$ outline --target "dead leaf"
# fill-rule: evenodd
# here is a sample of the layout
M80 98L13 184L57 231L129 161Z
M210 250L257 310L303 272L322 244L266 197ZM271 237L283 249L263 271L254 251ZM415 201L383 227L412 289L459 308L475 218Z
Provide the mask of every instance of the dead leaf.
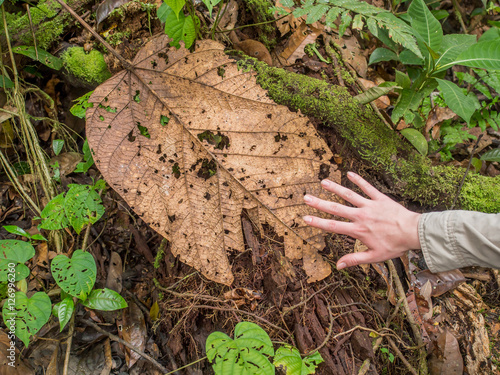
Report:
M13 146L13 142L15 135L12 125L11 121L12 120L8 119L7 120L0 123L0 148L5 148L3 149L9 148Z
M277 8L283 8L286 12L290 13L288 16L284 17L277 12L275 12L274 16L277 20L276 21L276 25L282 36L288 33L289 31L297 29L300 25L304 23L305 19L302 17L296 18L291 14L292 10L282 5L280 0L277 0L275 4Z
M368 248L368 247L362 243L359 239L356 239L356 241L354 247L354 252L363 252L369 249ZM360 266L367 275L368 273L370 268L370 264L360 264Z
M257 301L262 299L262 293L245 288L235 288L223 294L226 300L230 300L234 302L237 307L239 307L248 303L252 304L251 305L253 311L257 305Z
M435 126L443 121L450 119L457 115L447 107L443 107L435 106L428 115L425 127L425 131L424 134L427 140L430 140L429 133L432 128L432 135L433 139L437 139L439 136L439 127L437 128L437 132L434 128Z
M310 25L306 25L303 21L300 25L290 37L284 50L280 55L286 60L288 64L293 64L296 60L301 58L305 54L304 49L307 44L314 43L317 37L321 34L321 30Z
M367 61L362 49L358 41L354 35L348 36L345 35L341 38L332 37L331 39L336 45L338 49L342 56L342 60L347 63L357 72L359 76L365 78L367 73L368 67Z
M415 294L418 308L423 320L427 320L432 318L433 312L433 305L431 296L432 290L431 282L428 279L427 281L420 290L415 288Z
M16 340L14 338L10 338L8 334L2 329L0 331L0 375L34 375L35 371L25 363L23 358L20 357L19 350L15 346L10 344ZM9 363L13 363L15 365L10 367Z
M117 252L112 252L107 274L106 287L115 291L120 294L122 290L122 261L120 256Z
M460 353L458 342L454 335L448 330L438 335L437 341L433 341L433 350L431 351L431 355L429 359L429 369L431 375L455 375L453 374L462 375L463 373L463 359Z
M460 270L455 270L444 272L436 273L432 273L428 270L424 270L417 273L414 287L420 289L429 281L432 288L431 295L433 297L442 295L448 291L454 289L459 285L466 281L463 275Z
M58 155L50 159L50 165L54 165L57 162L59 166L60 176L66 176L74 171L78 163L82 161L82 155L76 152L66 152Z
M142 351L144 351L146 344L147 331L144 316L140 308L133 302L129 302L127 308L123 310L122 319L122 328L120 332L123 339ZM142 357L138 353L125 346L125 352L126 360L129 369Z
M238 70L237 63L224 54L224 45L208 40L198 42L196 51L192 54L186 49L169 49L167 37L163 35L154 39L139 51L134 61L134 70L119 73L96 89L90 99L95 106L87 111L87 137L97 165L106 180L149 225L172 242L171 252L212 280L229 285L234 281L226 251L245 251L240 217L243 209L254 211L257 223L270 225L284 241L285 253L289 259L302 259L309 283L320 280L331 274L331 267L318 253L324 246L324 231L307 226L301 218L307 214L324 215L303 204L303 196L307 193L329 200L339 200L319 186L324 177L340 183L340 173L330 161L333 155L307 118L271 101L264 90L257 85L253 73ZM106 111L99 103L118 108L116 114Z
M373 263L371 264L375 271L380 274L386 283L387 287L387 294L388 300L391 304L395 306L397 302L397 295L392 282L391 283L391 278L389 274L389 271L386 266L383 262L379 262L381 263Z
M125 4L131 0L104 0L98 7L96 10L96 14L97 28L101 22L108 17L109 14L115 9Z

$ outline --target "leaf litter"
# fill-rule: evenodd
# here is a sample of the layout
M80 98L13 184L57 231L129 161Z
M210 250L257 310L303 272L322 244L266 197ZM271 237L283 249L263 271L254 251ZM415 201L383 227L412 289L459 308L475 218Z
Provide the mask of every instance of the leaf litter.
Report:
M320 137L307 117L272 102L265 91L257 85L254 73L238 69L238 64L225 55L221 44L207 40L198 42L194 53L182 48L177 50L168 46L169 38L160 35L143 47L136 56L131 70L119 73L98 87L88 101L95 105L87 111L87 137L97 165L106 180L125 200L138 215L155 230L170 241L172 253L213 281L229 285L233 280L229 255L245 250L240 214L246 211L257 226L268 224L283 238L286 256L290 259L301 259L309 282L321 280L331 274L331 267L319 253L324 247L324 234L320 230L305 225L301 217L308 214L322 215L302 203L306 192L324 199L338 200L320 187L320 180L327 178L340 183L340 174L327 145ZM118 109L112 114L98 106L104 102ZM224 74L219 74L222 66Z

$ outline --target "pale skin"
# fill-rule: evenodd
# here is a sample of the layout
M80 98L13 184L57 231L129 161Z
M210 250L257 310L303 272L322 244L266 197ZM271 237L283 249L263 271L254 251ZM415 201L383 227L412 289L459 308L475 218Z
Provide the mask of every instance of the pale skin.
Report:
M352 172L348 172L347 177L363 191L370 199L364 197L347 188L328 180L323 180L321 184L323 188L335 194L353 205L353 207L334 202L326 201L310 195L304 196L305 204L327 213L350 220L350 222L320 218L313 216L304 216L304 221L311 226L335 233L342 234L358 239L368 247L367 251L348 254L340 258L337 263L337 268L341 269L357 265L380 262L402 256L409 250L421 248L417 228L421 214L412 212L380 192L360 176Z

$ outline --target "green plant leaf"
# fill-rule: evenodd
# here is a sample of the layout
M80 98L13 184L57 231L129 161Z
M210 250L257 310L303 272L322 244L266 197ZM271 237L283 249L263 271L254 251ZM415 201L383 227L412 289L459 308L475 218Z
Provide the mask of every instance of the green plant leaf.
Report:
M165 23L166 21L167 16L169 12L169 9L172 9L164 2L162 2L162 3L158 9L157 12L157 16L161 23Z
M82 149L84 156L84 158L85 162L81 162L77 164L76 169L73 171L76 173L86 173L90 167L94 164L94 159L93 161L92 153L89 147L87 139L86 139L83 145Z
M202 0L203 2L207 7L209 11L211 17L212 14L213 8L213 7L220 3L223 0Z
M302 358L299 351L295 347L287 346L281 346L276 352L274 359L274 364L276 367L280 367L285 370L286 375L303 375L314 374L318 365L324 361L320 354L318 352Z
M18 263L24 263L31 259L35 254L35 250L31 243L23 241L15 240L0 240L0 259L4 259L12 261Z
M72 315L74 311L74 303L72 298L71 297L67 297L58 304L57 315L58 318L60 323L60 332L63 332L62 331L71 318Z
M96 277L96 266L94 258L90 253L80 250L76 250L70 258L63 254L58 255L52 260L51 267L52 274L58 286L63 290L70 295L81 299L85 299L92 289L95 283Z
M15 331L15 335L23 342L26 348L29 344L30 337L38 332L42 326L48 322L51 314L51 302L49 296L43 292L36 292L29 300L25 293L21 292L16 292L13 298L14 304L9 303L11 299L9 299L4 303L2 312L3 320L9 330Z
M54 139L52 143L52 146L54 153L56 156L60 154L64 145L64 140L58 139Z
M326 14L329 8L329 4L318 4L312 7L307 15L306 24L311 24L318 21L322 16Z
M169 6L166 10L165 23L165 32L172 40L169 44L178 48L180 47L179 41L183 40L186 48L190 48L196 39L196 27L195 23L199 25L199 19L195 16L194 20L191 15L185 16L183 12L180 12L177 16L175 13Z
M437 81L446 103L452 111L458 115L468 123L470 122L471 117L474 113L477 108L476 105L477 105L473 98L464 94L461 88L452 82L447 80L437 79Z
M456 60L460 53L471 46L476 43L476 36L472 35L458 34L450 34L443 37L441 46L438 51L440 56L435 63L436 68L438 72L443 70L441 66L450 67L452 63Z
M401 134L416 148L419 153L423 155L427 155L428 149L428 145L427 141L422 133L417 130L413 128L407 128L402 130L401 129Z
M61 193L50 201L41 212L41 217L42 221L39 227L43 229L52 230L56 230L65 228L69 226L69 221L65 215L64 208L64 193Z
M29 57L34 60L38 61L52 69L56 70L60 70L63 65L62 59L56 57L44 50L39 48L35 50L35 46L19 46L11 48L14 53L25 55Z
M104 311L112 311L128 307L127 303L121 295L113 290L105 288L103 289L99 289L93 290L86 300L81 303L88 308Z
M404 49L399 55L399 59L402 64L407 65L422 65L424 64L424 60L411 51L407 49Z
M337 25L335 23L336 20L342 11L342 9L338 7L333 6L328 12L326 15L325 20L325 25L332 28L337 29Z
M427 6L423 0L412 0L411 4L408 9L408 14L411 20L411 26L417 33L425 44L433 50L437 51L442 43L443 33L442 28L440 23L429 10Z
M395 76L396 84L404 89L410 89L411 85L411 81L408 75L400 71L396 70L395 72Z
M422 92L417 91L409 89L402 89L399 99L391 115L391 120L396 124L402 116L403 117L406 112L410 110L416 110L420 104L423 97Z
M398 61L399 59L396 53L388 49L384 48L378 48L370 55L369 64L369 65L377 63L383 61L389 61L393 60Z
M377 24L381 27L386 28L391 39L405 48L408 49L418 56L418 57L423 58L422 52L420 50L416 42L415 35L415 31L410 27L406 23L389 12L384 12L376 15Z
M2 227L8 232L19 236L23 236L27 238L31 238L31 235L28 233L23 229L15 225L7 225Z
M355 96L354 99L358 101L361 105L367 104L375 100L381 96L385 95L389 92L393 90L402 87L394 86L391 86L387 87L373 87L365 91L365 92Z
M481 156L480 160L486 161L499 162L500 162L500 149L498 148L496 149L490 150L486 152Z
M5 89L12 88L14 87L14 83L11 81L9 77L2 75L0 75L0 87Z
M85 118L85 116L87 108L91 108L93 107L93 103L89 103L88 100L93 91L91 91L86 94L74 100L75 104L70 108L70 113L79 118Z
M500 70L500 44L498 40L494 40L490 41L478 43L473 45L459 55L452 65L461 65L489 70Z
M474 72L487 84L497 92L497 94L500 94L500 71L491 71L487 72L479 69L474 69Z
M64 211L69 223L75 230L79 234L84 227L89 224L93 224L103 216L104 210L101 199L98 194L91 186L87 185L70 184L64 200Z
M176 13L177 18L179 18L178 16L185 4L185 0L164 0L164 1L173 11L175 15Z
M353 19L349 11L345 11L341 14L341 18L339 28L339 37L342 37L344 34L346 30L351 24Z
M247 322L241 322L236 325L233 339L221 332L214 332L209 335L206 342L206 350L208 359L213 365L215 374L275 374L275 368L269 361L265 355L271 356L275 355L271 340L266 332L255 323Z
M491 27L491 28L482 34L478 41L481 42L485 42L493 40L498 39L500 38L500 28L496 27Z

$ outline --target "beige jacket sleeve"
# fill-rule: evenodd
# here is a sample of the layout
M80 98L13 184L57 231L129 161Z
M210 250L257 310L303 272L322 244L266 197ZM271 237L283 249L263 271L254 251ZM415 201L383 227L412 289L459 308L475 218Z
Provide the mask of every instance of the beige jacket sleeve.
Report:
M431 272L440 272L470 266L480 266L500 269L500 214L487 214L470 211L460 211L450 211L427 213L421 215L418 226L419 239L425 260Z

